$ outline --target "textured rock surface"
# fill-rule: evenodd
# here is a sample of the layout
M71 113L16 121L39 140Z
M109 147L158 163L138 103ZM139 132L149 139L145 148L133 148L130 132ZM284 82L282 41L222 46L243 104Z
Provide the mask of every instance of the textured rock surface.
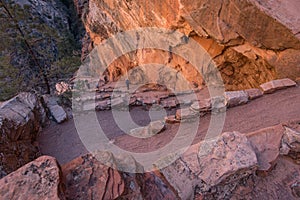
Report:
M46 120L45 116L45 112L43 108L39 102L37 97L33 94L27 93L20 93L19 95L6 102L3 103L0 109L0 131L1 135L0 142L0 153L1 167L4 173L9 173L13 171L36 158L40 154L37 146L35 142L42 125Z
M59 199L64 200L65 198L63 190L60 167L54 157L43 156L27 164L21 168L5 177L0 180L0 199L7 199L14 200L21 199L40 200L53 199L57 200Z
M261 84L276 78L289 77L294 79L300 75L299 62L300 47L299 34L299 16L296 9L299 4L298 0L292 0L288 2L260 0L239 1L235 0L216 0L212 1L202 0L193 1L189 0L175 1L112 1L106 0L102 1L90 0L88 6L83 12L84 23L91 38L92 47L100 43L100 42L116 33L141 27L161 27L178 31L195 40L206 49L213 58L222 74L227 89L232 90L252 88L257 87ZM137 52L127 55L116 61L108 71L110 79L113 80L130 69L140 64L152 62L167 64L184 75L192 83L196 83L200 88L203 81L193 71L190 66L175 55L170 56L168 52L162 52L151 50L138 50ZM120 12L114 12L116 8Z
M89 200L96 199L171 199L176 199L176 193L174 193L166 181L161 176L159 172L155 172L140 174L133 174L120 171L120 172L103 164L90 154L89 154L78 158L63 166L62 169L64 176L66 187L66 195L67 199ZM118 159L111 157L111 159L115 159L118 166Z
M249 100L252 100L260 97L263 96L263 92L259 89L255 88L251 89L248 89L244 91L248 94L249 98Z
M222 134L216 138L202 142L192 146L177 160L169 166L161 170L161 172L178 193L181 199L193 199L195 191L204 195L208 193L211 194L226 190L226 185L237 182L241 179L254 173L256 169L257 161L256 155L245 135L243 135L237 132L228 132Z
M232 91L228 92L225 92L225 98L229 107L232 107L237 106L242 104L246 104L248 101L249 96L248 95L245 91Z
M273 80L272 81L265 83L259 86L262 88L262 89L264 93L271 93L277 90L278 90L289 87L296 86L296 82L293 81L287 78L283 79Z
M214 141L210 141L201 145L199 154L200 172L199 177L207 184L211 187L221 183L236 181L242 177L252 173L256 169L257 161L256 155L251 146L249 142L245 136L237 132L228 132L224 133Z
M282 125L277 125L277 126L265 128L252 133L247 133L247 137L251 144L257 156L258 164L258 170L265 171L267 171L271 169L274 165L279 155L279 151L281 143L281 141L284 131L284 127L283 129Z
M49 110L49 114L51 118L58 123L61 123L67 119L67 115L65 111L57 102L57 98L53 96L45 95L43 97L44 102L48 109Z
M102 164L90 155L86 155L78 158L63 166L62 170L64 176L66 187L66 197L69 199L107 199L115 199L121 195L124 191L124 181L119 172Z

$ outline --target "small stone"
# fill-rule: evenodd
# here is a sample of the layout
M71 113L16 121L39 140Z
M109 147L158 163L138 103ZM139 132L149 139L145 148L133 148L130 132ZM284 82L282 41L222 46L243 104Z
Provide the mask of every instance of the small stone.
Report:
M245 104L248 102L248 94L244 91L228 91L230 92L225 92L225 98L229 107L232 107L240 105Z
M181 123L180 122L180 120L176 119L175 115L173 115L165 117L165 122L169 124Z
M191 106L191 109L197 112L208 112L211 108L211 103L210 99L206 99L198 101L194 102Z
M54 106L50 106L49 109L51 113L51 114L56 122L59 123L61 123L67 119L67 115L63 108L61 106L57 105L52 105Z
M182 108L184 109L180 109L176 111L176 119L181 120L190 119L194 118L200 114L198 113L193 111L189 108Z
M248 89L244 91L248 94L249 98L249 100L252 100L260 97L263 96L263 92L259 89L255 88L251 89Z

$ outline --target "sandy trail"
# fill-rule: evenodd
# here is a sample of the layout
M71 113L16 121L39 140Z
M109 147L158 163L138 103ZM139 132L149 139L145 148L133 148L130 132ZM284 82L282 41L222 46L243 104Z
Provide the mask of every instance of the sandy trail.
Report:
M229 131L237 131L246 133L294 119L300 118L300 87L299 86L278 91L276 93L265 95L258 99L249 102L248 104L228 109L226 113L226 119L222 132ZM82 143L77 133L73 120L69 120L62 124L58 125L54 123L44 129L38 139L42 153L56 157L61 164L68 162L77 157L88 152ZM140 139L132 137L126 134L119 129L114 122L111 111L102 111L97 113L98 120L108 138L115 140L115 144L124 149L136 152L147 152L155 150L168 144L174 137L178 129L179 124L167 125L167 129L162 133L150 138L144 139ZM133 119L138 125L147 125L150 120L148 112L139 107L135 107L130 112ZM200 119L200 125L196 136L193 143L196 143L203 139L206 134L210 121L210 115L207 115ZM185 130L187 137L190 132L190 125L186 125ZM174 114L176 110L169 110L167 114ZM152 118L159 117L154 115Z

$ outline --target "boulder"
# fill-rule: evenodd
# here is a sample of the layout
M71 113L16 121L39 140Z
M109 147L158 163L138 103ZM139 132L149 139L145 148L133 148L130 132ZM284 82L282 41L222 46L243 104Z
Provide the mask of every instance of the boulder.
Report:
M63 188L60 167L54 157L46 156L42 156L20 168L16 171L8 175L0 180L0 199L8 199L12 200L23 199L37 200L46 199L59 199L63 200L66 199L63 192Z
M250 89L247 89L244 91L248 94L249 100L252 100L260 97L263 96L263 93L260 89L254 88Z
M247 93L244 91L228 91L230 92L225 92L225 94L224 95L227 102L227 105L230 107L238 106L239 105L246 104L248 102L248 98L249 98Z
M48 107L51 113L51 114L56 122L59 123L61 123L67 119L67 115L65 111L61 106L57 105L52 105Z
M36 139L40 131L42 126L46 120L46 116L45 111L38 99L36 95L29 93L21 93L13 98L3 103L0 109L0 163L0 167L2 170L2 176L13 171L25 164L33 160L38 157L40 153L37 146Z
M116 157L110 153L106 152L97 152L94 156L90 154L85 155L75 159L72 161L62 166L63 175L66 187L66 195L67 199L83 199L85 200L100 199L177 199L177 196L164 178L159 172L133 173L125 172L121 170L126 163L132 165L132 162L136 162L133 158L131 159L127 156L120 156ZM142 169L136 171L142 172ZM109 159L110 163L106 163ZM141 166L134 166L138 168ZM117 167L119 171L116 170Z
M255 153L246 136L237 132L226 132L215 138L203 141L197 144L191 146L186 150L175 152L169 156L181 155L175 162L160 170L163 175L176 192L181 199L194 199L195 191L196 191L202 194L212 194L216 192L216 188L226 188L228 184L235 183L255 172L257 165L257 159ZM167 156L165 160L169 159Z
M150 123L148 126L136 128L131 130L129 134L132 136L142 138L146 138L151 137L157 134L158 134L164 130L165 130L165 122L160 120L151 122Z
M205 182L209 187L216 186L221 183L224 184L239 180L243 177L247 176L254 173L257 167L258 161L255 153L251 145L246 136L240 133L236 132L226 132L210 141L205 141L201 144L198 155L199 159L199 170L200 168L199 178Z
M281 155L287 155L291 157L298 163L300 163L300 132L295 130L288 127L285 127L281 143L280 152Z
M119 172L107 166L100 163L96 158L89 154L77 158L63 166L62 167L63 174L66 187L66 195L67 199L83 199L87 200L92 199L115 199L119 197L124 191L124 181Z
M57 97L52 96L48 95L43 95L43 100L48 109L49 113L55 122L60 123L64 122L67 118L67 115L64 109L59 104L58 106L57 99L58 101ZM83 101L82 98L81 100Z
M292 81L291 79L285 78L286 79L282 79L274 80L270 81L261 85L260 86L263 91L265 94L274 92L274 91L289 87L296 86L296 82Z
M271 170L275 163L279 155L279 151L282 137L284 132L282 125L276 125L278 126L274 126L266 128L253 132L247 134L247 137L251 144L256 154L258 162L258 170L264 172Z

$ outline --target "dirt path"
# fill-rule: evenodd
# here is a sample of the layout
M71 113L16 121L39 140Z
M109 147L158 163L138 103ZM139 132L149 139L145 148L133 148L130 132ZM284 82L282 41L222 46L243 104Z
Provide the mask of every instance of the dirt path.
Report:
M229 131L237 131L245 133L281 123L293 119L300 118L300 86L283 90L267 95L252 101L248 104L228 109L226 113L226 118L224 127L222 132ZM70 120L60 125L53 123L42 132L39 138L40 146L42 153L56 157L61 164L65 163L87 152L80 139L77 133L73 120ZM97 113L99 123L106 133L108 138L113 139L115 144L124 149L136 152L148 152L163 146L170 142L175 135L179 125L168 125L165 131L153 137L146 139L141 139L135 138L123 133L116 125L113 121L112 115L110 111L102 111ZM137 124L142 125L146 125L150 120L147 111L137 107L130 111L132 117ZM206 134L210 120L211 115L207 115L200 119L200 124L194 143L200 141ZM189 133L189 128L188 124L185 129L187 136ZM170 110L167 114L174 114L176 110Z

